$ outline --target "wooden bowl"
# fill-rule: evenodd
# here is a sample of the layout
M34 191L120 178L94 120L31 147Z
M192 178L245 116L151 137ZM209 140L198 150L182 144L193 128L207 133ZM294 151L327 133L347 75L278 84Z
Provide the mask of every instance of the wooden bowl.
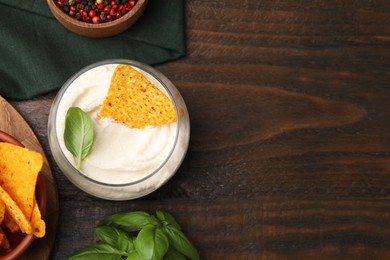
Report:
M110 37L118 34L126 30L134 24L140 17L144 11L147 4L148 0L138 0L134 7L128 12L120 18L109 22L102 23L96 24L83 22L77 20L65 13L56 5L55 0L47 0L48 5L51 11L55 17L64 27L73 32L79 35L92 38L97 38Z
M4 230L10 243L11 247L10 251L0 253L0 260L8 260L15 259L26 251L35 239L35 235L27 235L19 231L11 233L6 230ZM47 200L46 194L45 181L43 176L39 173L37 180L36 193L36 197L42 216L45 216ZM21 143L16 139L12 136L0 130L0 142L6 142L14 144L19 146L24 147L22 143Z

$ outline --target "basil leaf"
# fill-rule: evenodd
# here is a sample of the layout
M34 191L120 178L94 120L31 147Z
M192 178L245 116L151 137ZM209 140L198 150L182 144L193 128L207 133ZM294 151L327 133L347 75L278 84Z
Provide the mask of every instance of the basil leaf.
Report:
M94 142L94 127L89 115L79 108L76 107L69 108L65 117L65 122L64 139L65 145L71 154L75 157L76 161L76 166L79 170L81 163L81 161L85 159L85 157L89 155L92 149Z
M126 259L129 260L144 260L138 253L137 251L134 251L128 255Z
M162 229L166 235L169 241L169 245L176 249L176 250L189 258L193 260L199 260L200 258L198 253L196 249L182 231L172 226L169 225L167 226L162 227Z
M132 237L126 232L118 228L109 226L99 226L94 228L94 236L96 241L101 241L106 243L122 251L129 253L133 251L134 251L134 247Z
M181 229L180 225L179 225L171 214L167 212L158 210L156 212L156 216L163 224L167 224L171 225L180 230L182 230Z
M106 243L99 243L79 250L75 252L71 255L69 256L68 260L93 260L97 259L102 260L117 260L122 259L122 256L126 256L126 253L119 250Z
M134 247L132 252L129 254L127 259L138 260L143 260L141 256L140 256L136 250L136 245L137 237L132 236L131 239L133 246Z
M141 229L148 224L151 224L155 226L159 225L157 219L146 212L136 211L134 212L123 212L114 214L102 220L97 226L103 226L103 225L120 227L122 229L128 232L132 232L141 230Z
M162 259L167 251L169 246L169 242L166 236L163 231L155 226L151 225L147 225L143 228L142 228L137 237L135 245L136 249L140 256L144 259L153 260Z
M167 252L164 256L163 260L184 260L188 259L187 257L179 252L171 246L170 246Z

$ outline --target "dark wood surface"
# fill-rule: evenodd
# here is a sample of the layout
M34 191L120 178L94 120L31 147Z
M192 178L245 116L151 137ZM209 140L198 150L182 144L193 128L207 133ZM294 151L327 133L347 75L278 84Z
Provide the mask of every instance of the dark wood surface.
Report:
M52 259L64 259L73 251L93 242L92 230L97 221L111 213L127 210L143 210L153 212L157 209L169 210L182 225L185 232L194 243L204 259L390 259L390 2L386 0L369 1L365 0L271 1L248 0L244 1L224 0L186 1L187 45L187 56L179 60L155 66L178 86L188 106L192 130L189 150L182 166L174 177L159 190L141 199L122 202L105 201L85 194L70 183L56 166L48 146L46 125L50 107L56 92L32 100L12 103L28 122L36 133L46 152L57 181L60 205L59 225Z

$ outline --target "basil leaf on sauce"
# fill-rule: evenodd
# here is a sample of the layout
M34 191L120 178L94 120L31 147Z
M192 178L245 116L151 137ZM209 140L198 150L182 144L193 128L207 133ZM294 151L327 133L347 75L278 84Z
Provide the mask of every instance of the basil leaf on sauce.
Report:
M89 155L93 147L94 143L94 127L92 121L87 113L81 109L76 107L69 108L65 117L65 122L64 139L65 145L71 154L75 157L76 162L76 166L79 170L82 161Z

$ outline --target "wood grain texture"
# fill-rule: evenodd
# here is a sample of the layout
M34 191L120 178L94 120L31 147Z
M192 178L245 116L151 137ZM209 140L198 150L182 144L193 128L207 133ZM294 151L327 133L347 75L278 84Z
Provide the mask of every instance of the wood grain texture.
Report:
M187 56L182 59L157 66L179 89L187 104L191 122L191 139L188 154L176 175L163 187L144 198L125 202L112 202L93 198L74 187L60 172L51 155L47 141L46 123L49 111L55 92L32 100L13 103L35 131L47 154L58 184L61 211L59 229L53 259L65 259L73 251L93 242L92 228L102 218L117 211L163 209L171 212L183 226L184 230L198 248L203 259L389 259L390 253L390 2L384 0L372 1L356 0L276 1L190 0L186 2L187 44Z
M35 239L33 243L30 247L19 259L49 259L53 250L57 227L58 221L58 199L57 186L44 151L33 131L20 114L4 99L0 95L0 129L19 140L26 148L36 151L42 154L44 158L44 163L41 172L43 175L45 183L47 196L47 202L46 213L44 217L46 225L46 234L44 238L39 239Z

